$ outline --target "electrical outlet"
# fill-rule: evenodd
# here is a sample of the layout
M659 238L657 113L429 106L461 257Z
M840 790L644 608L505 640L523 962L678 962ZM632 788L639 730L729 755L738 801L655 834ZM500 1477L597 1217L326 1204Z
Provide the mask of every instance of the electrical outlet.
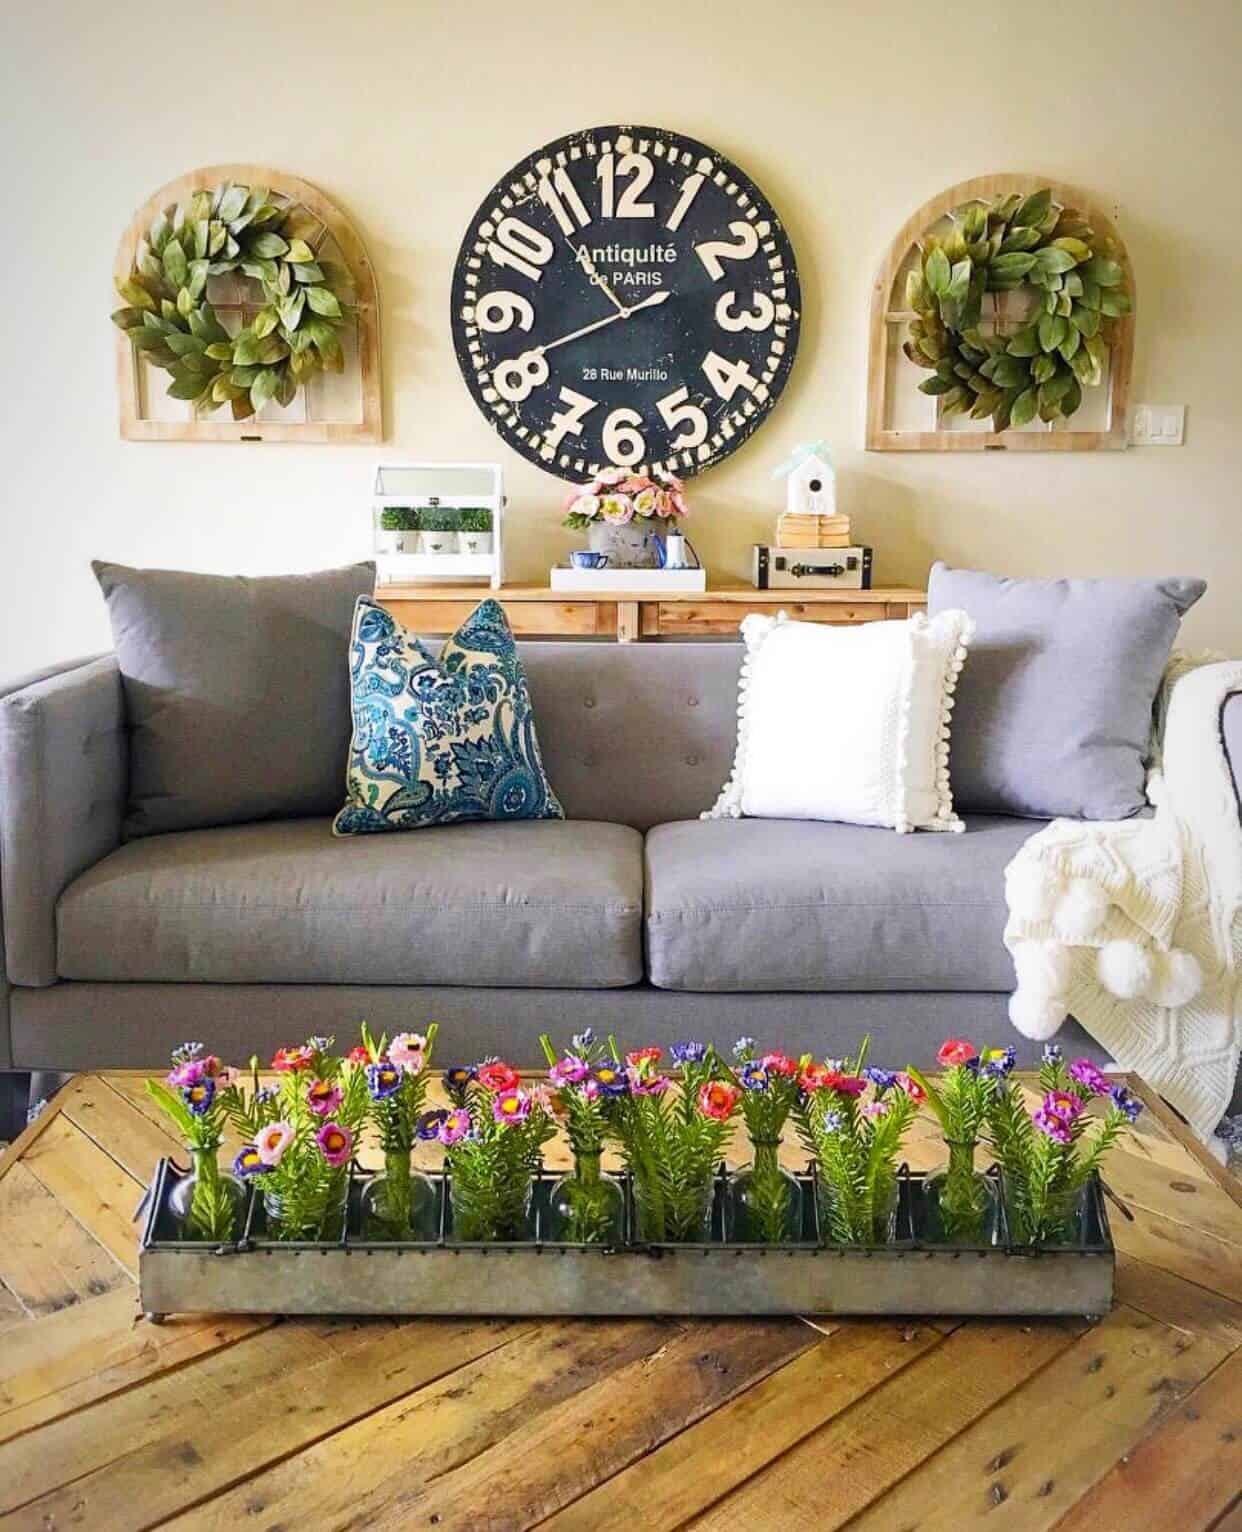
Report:
M1184 443L1185 407L1178 405L1162 405L1140 404L1135 407L1132 426L1131 439L1134 445L1178 446Z

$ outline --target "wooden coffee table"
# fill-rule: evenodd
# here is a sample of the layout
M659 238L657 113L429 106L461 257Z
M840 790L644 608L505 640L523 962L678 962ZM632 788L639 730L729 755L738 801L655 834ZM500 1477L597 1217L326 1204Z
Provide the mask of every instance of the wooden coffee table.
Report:
M152 1327L137 1310L135 1204L158 1156L174 1147L132 1073L78 1077L0 1160L0 1526L101 1531L144 1527L565 1528L943 1528L1242 1529L1242 1187L1200 1152L1170 1113L1151 1099L1138 1136L1110 1162L1109 1180L1135 1217L1114 1216L1119 1304L1099 1322L852 1321L680 1322L479 1322L185 1317ZM911 1161L934 1163L928 1137L918 1137Z

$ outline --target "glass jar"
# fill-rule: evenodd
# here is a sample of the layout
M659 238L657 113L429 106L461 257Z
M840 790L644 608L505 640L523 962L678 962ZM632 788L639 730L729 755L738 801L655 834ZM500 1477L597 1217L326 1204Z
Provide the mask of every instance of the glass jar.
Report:
M1040 1203L1032 1198L1030 1188L1015 1184L1009 1177L1004 1177L1002 1193L1009 1239L1012 1244L1035 1246L1042 1248L1079 1248L1086 1243L1088 1227L1088 1186L1084 1185L1047 1192Z
M581 1151L576 1155L574 1171L554 1184L549 1194L547 1238L554 1242L611 1245L619 1245L624 1239L624 1198L620 1184L612 1177L602 1173L600 1152Z
M361 1192L361 1228L364 1239L415 1241L435 1241L439 1232L439 1198L436 1186L429 1177L411 1168L409 1151L391 1151L385 1155L385 1171L367 1180Z
M715 1198L715 1175L705 1182L680 1187L675 1198L667 1198L657 1178L649 1179L636 1170L633 1180L633 1199L636 1240L649 1244L674 1243L707 1243L713 1239L713 1217Z
M780 1166L778 1141L753 1141L754 1162L733 1173L728 1183L726 1203L726 1237L730 1242L772 1244L798 1241L801 1237L801 1192L797 1179Z
M534 1186L532 1174L528 1169L497 1179L477 1181L458 1165L451 1167L449 1179L453 1239L460 1242L524 1242L534 1238L531 1215Z
M191 1171L174 1182L167 1204L177 1222L181 1238L224 1243L236 1239L241 1233L247 1189L237 1176L220 1169L216 1150L191 1149Z
M927 1242L970 1246L993 1245L999 1240L999 1202L993 1181L975 1169L975 1141L946 1140L949 1153L947 1165L923 1180L917 1206L918 1236Z
M821 1242L828 1244L883 1245L895 1241L900 1188L896 1175L890 1172L878 1177L869 1198L843 1195L831 1180L824 1176L821 1169L816 1179L816 1192Z
M349 1182L347 1173L340 1171L333 1176L323 1196L305 1200L284 1195L275 1188L263 1189L263 1204L266 1217L266 1236L269 1240L320 1243L337 1243L344 1233L347 1213Z

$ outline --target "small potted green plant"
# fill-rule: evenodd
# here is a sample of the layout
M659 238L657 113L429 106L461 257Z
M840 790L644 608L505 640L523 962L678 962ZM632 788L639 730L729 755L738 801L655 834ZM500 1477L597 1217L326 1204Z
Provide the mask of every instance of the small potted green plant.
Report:
M472 507L461 510L458 533L458 551L464 554L477 555L490 555L493 548L493 528L492 511L485 507Z
M400 506L387 506L380 511L377 544L377 551L394 554L413 554L418 552L419 513L414 507Z
M457 535L460 513L450 509L431 508L422 510L418 513L419 536L419 553L437 556L456 553L458 549Z

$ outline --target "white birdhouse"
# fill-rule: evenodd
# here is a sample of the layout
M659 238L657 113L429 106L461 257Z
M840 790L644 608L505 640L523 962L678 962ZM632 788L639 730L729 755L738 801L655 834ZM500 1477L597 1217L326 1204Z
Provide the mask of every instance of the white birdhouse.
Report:
M800 459L786 476L787 496L786 510L788 514L826 516L835 515L835 474L830 463L816 454L812 453Z

